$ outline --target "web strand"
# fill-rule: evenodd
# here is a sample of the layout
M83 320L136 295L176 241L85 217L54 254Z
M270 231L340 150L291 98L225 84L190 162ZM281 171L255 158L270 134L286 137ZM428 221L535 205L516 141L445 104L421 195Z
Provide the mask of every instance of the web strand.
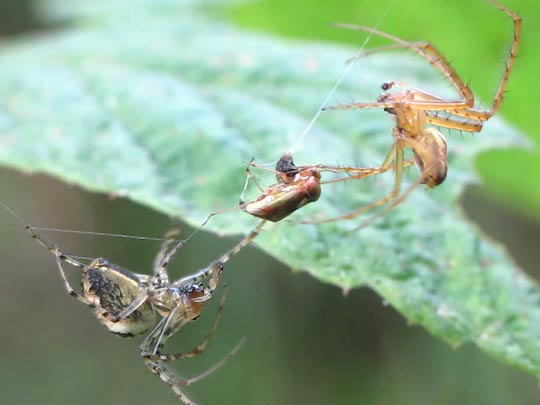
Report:
M163 242L167 241L172 242L185 242L192 238L198 231L194 231L186 240L141 236L122 234L85 231L79 230L73 230L54 228L34 226L30 225L18 214L0 199L0 205L18 222L23 226L29 226L30 229L40 231L64 233L74 234L91 235L109 237L125 238L130 239L141 240L158 241Z
M310 122L294 143L292 147L287 152L294 156L298 148L299 148L321 114L322 110L333 96L356 62L360 57L364 51L365 48L373 36L371 32L364 41L354 57L350 59L337 81L325 98ZM374 27L377 30L395 3L395 0L391 0L387 5Z

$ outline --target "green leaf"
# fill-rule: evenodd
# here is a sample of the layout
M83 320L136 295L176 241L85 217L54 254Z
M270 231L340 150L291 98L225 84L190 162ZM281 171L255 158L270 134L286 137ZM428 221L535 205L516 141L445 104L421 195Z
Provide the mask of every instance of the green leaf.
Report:
M222 6L216 1L136 1L118 0L92 4L82 1L43 3L50 18L71 23L64 29L4 47L0 55L0 163L20 170L47 173L90 190L123 196L198 226L211 211L236 206L245 178L245 163L253 156L259 161L273 161L294 145L296 164L325 163L376 165L382 161L391 143L392 118L382 110L324 112L302 142L298 139L345 68L344 62L358 51L336 45L288 41L265 35L241 31L215 17ZM351 231L359 221L345 221L322 225L299 225L288 221L269 226L257 240L258 246L293 268L306 271L322 281L347 289L363 286L372 287L407 318L454 345L471 342L503 360L540 375L540 292L537 286L516 268L501 247L484 239L474 227L463 220L457 200L465 185L475 179L471 161L478 152L492 148L528 146L516 129L494 117L482 131L490 136L449 135L450 171L446 183L433 190L417 189L404 203L367 228ZM403 54L380 55L360 59L344 80L331 102L376 99L382 82L393 78L441 95L451 95L448 84L424 61ZM392 175L325 186L320 200L293 214L292 219L327 217L347 213L387 194L392 186ZM206 228L226 235L247 233L257 221L237 209L213 218ZM407 184L415 180L416 172L408 170ZM262 176L263 185L272 183L271 177Z

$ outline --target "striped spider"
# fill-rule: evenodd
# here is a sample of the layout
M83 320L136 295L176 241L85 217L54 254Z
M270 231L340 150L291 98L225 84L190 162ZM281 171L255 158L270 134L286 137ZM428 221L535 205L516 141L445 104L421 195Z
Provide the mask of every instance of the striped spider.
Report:
M261 230L264 221L227 252L203 269L174 281L170 281L167 271L168 264L181 247L193 236L196 231L186 240L176 243L169 241L164 243L154 262L153 275L133 273L102 258L95 259L88 264L81 263L73 257L63 253L56 247L35 233L31 226L26 225L26 230L30 233L31 237L55 256L59 272L65 288L68 294L91 308L97 319L113 333L122 337L134 337L149 332L140 346L140 354L146 366L168 384L181 401L188 405L197 405L185 393L183 387L191 384L205 377L221 366L240 349L243 340L224 358L207 371L193 378L185 379L178 376L169 365L170 361L194 357L203 352L216 330L221 319L225 296L224 292L217 315L209 332L200 344L191 350L183 353L162 353L165 342L187 323L198 318L205 304L211 297L218 284L223 265L252 241ZM77 292L70 284L63 268L65 262L81 270L81 291Z
M521 34L521 18L496 0L489 1L513 20L513 40L501 79L490 108L486 110L476 108L474 95L466 83L461 79L445 57L430 42L408 42L392 35L369 27L350 25L337 25L340 27L362 31L391 40L395 43L381 49L398 48L409 49L426 59L430 64L441 72L452 85L460 96L456 99L447 99L398 82L387 82L382 85L383 92L375 102L345 104L324 108L324 110L381 108L395 118L395 125L392 132L394 141L383 163L377 168L366 168L319 166L322 169L330 169L347 172L350 176L336 181L359 179L378 174L393 168L395 172L393 189L390 194L356 210L340 216L314 221L301 221L305 223L323 223L354 218L374 208L387 205L383 213L402 202L418 184L423 184L432 189L443 182L446 177L448 168L446 139L438 129L426 125L454 129L467 132L481 132L484 122L490 119L498 110L503 100L504 92L516 58ZM403 175L403 168L410 164L415 164L420 172L419 179L406 192L400 193ZM408 147L412 152L414 161L404 160L404 151ZM398 90L390 93L393 88ZM366 54L374 52L369 50Z

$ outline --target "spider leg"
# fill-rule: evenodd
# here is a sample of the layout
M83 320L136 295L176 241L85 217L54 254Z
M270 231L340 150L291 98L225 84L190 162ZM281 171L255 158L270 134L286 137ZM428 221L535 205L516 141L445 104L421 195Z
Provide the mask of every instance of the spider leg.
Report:
M252 180L260 191L260 192L264 192L265 190L260 184L258 180L256 175L251 171L250 166L268 170L267 168L261 167L253 163L253 158L251 161L247 163L246 168L246 179L240 199L242 201L244 195L247 189L250 180ZM271 172L275 172L275 170L271 169L270 170Z
M387 170L392 167L392 163L395 159L395 172L394 183L392 191L389 195L349 213L339 216L320 220L298 221L298 223L305 224L314 224L327 223L354 218L377 207L384 205L398 197L400 193L401 181L402 183L403 168L406 166L404 158L403 148L398 139L392 146L385 160L378 170L382 172Z
M321 185L323 185L341 182L353 180L357 180L369 177L375 175L383 173L392 167L385 168L381 167L373 168L360 168L347 166L343 166L341 171L347 173L348 177L344 177L327 180L321 182Z
M194 348L186 352L172 354L168 354L158 353L155 355L149 357L153 360L170 361L189 358L194 357L202 353L206 348L209 342L214 335L221 321L224 307L226 299L226 289L224 289L223 293L217 313L211 328L210 330L204 338L203 341Z
M472 107L474 104L474 96L471 90L461 79L455 70L441 53L430 43L425 41L413 42L406 41L400 38L385 32L369 27L359 25L343 24L335 24L340 28L351 29L365 32L388 39L396 43L396 48L401 47L407 49L411 49L427 60L430 64L443 73L443 74L453 85L456 90L464 100L457 102L461 107Z
M166 267L174 255L188 240L178 242L171 248L173 241L165 241L159 251L154 262L154 276L133 300L133 301L115 316L108 316L112 322L118 322L128 317L142 305L145 303L150 295L149 289L158 286L169 284L169 279Z
M261 193L265 193L265 189L261 185L258 180L256 175L251 171L250 166L264 170L270 171L276 173L276 170L267 168L254 164L252 159L247 163L246 168L246 177L243 188L242 192L239 198L239 205L241 209L249 204L244 201L244 197L248 189L249 184L250 180L254 180L253 181Z
M170 386L173 391L184 404L189 405L197 405L197 403L190 399L181 388L182 385L189 385L187 384L181 384L184 380L180 378L174 370L165 363L160 361L155 361L147 358L143 360L145 364L150 371L159 376L161 380Z
M419 110L424 110L445 111L449 110L452 114L459 115L459 113L453 111L466 111L467 104L462 101L434 100L399 100L399 105L406 106ZM341 104L323 108L322 111L357 108L357 109L372 108L396 108L396 102L369 102L367 103L355 103Z
M26 225L25 228L26 230L35 241L53 254L62 261L70 264L78 268L85 269L86 266L82 263L67 255L61 252L57 247L50 243L45 239L34 232L32 227L30 225Z
M246 179L243 187L242 192L239 198L240 206L244 205L243 199L245 194L247 191L250 181L252 180L262 193L265 191L258 181L257 177L250 169L250 167L255 167L259 169L269 171L275 173L277 172L273 169L269 169L258 165L254 163L252 158L246 165ZM238 206L234 206L236 207L227 208L210 213L200 226L201 227L205 226L209 222L212 217L228 212L233 211L238 209Z
M220 368L231 358L238 353L241 348L245 342L245 338L242 338L229 353L211 367L198 375L193 377L189 379L185 379L183 382L184 385L189 385L196 382L201 380L214 372Z
M171 259L173 254L175 253L171 253L174 249L176 253L188 240L177 242L174 248L171 248L174 242L173 240L166 240L161 246L160 250L156 256L153 264L153 268L154 276L158 276L165 284L168 284L169 280L168 274L166 268ZM179 229L173 229L166 233L165 238L173 238L179 233ZM178 247L176 246L181 245Z
M423 57L433 66L443 73L463 99L459 101L446 101L437 106L435 103L432 107L427 102L415 103L407 102L403 104L414 105L416 109L431 110L444 110L451 114L474 120L485 121L492 117L499 109L504 97L504 92L516 59L521 37L521 29L522 21L521 17L496 0L489 1L513 20L513 38L502 76L493 99L491 108L487 110L474 109L474 96L471 90L463 81L445 57L429 42L409 42L387 33L370 27L346 24L336 24L337 27L361 31L386 38L394 42L395 44L365 52L359 56L372 54L382 50L394 49L398 48L411 49Z
M147 357L144 361L145 365L150 369L150 371L159 376L162 381L169 385L174 392L185 405L197 405L197 403L190 399L185 393L182 388L184 386L188 386L206 377L214 372L221 367L232 357L239 351L245 340L241 339L239 343L224 357L212 367L200 374L194 377L188 379L180 377L177 372L172 369L167 362L159 360L154 360Z
M333 106L327 107L322 108L322 111L335 110L342 109L359 108L357 109L364 108L390 108L394 107L395 103L375 102L370 102L366 103L355 103L341 104Z
M188 276L182 278L174 282L172 285L176 287L193 284L209 277L211 277L209 292L211 294L217 286L221 272L223 268L223 264L229 261L232 257L238 253L254 239L256 238L261 231L266 221L263 220L247 235L232 248L228 252L224 253L221 257L214 261L208 266Z
M86 265L63 253L55 246L54 246L45 239L35 233L30 225L26 225L25 229L36 242L45 248L55 256L58 270L65 289L70 296L91 307L96 308L94 304L82 295L80 294L71 286L63 268L63 263L65 262L70 264L85 271L87 267Z
M209 214L203 222L201 223L199 227L194 233L198 232L198 230L206 225L210 220L214 216L229 212L234 211L238 209L238 206L234 206L234 207L227 208L215 211Z
M431 124L442 127L461 130L469 132L480 132L483 126L482 119L476 112L477 110L469 108L459 109L452 109L453 104L443 98L417 88L409 88L407 92L414 95L414 99L400 101L400 103L409 107L419 110L425 111L426 117L426 121ZM449 114L448 116L441 116L438 112L443 112ZM467 121L458 119L464 117Z
M210 330L201 343L191 350L183 353L163 354L159 352L165 342L172 334L186 323L187 317L181 317L176 321L172 321L181 310L185 310L184 305L180 304L165 318L161 321L145 340L141 346L141 355L144 359L144 363L151 371L159 376L161 380L168 384L180 399L186 404L195 404L184 392L182 387L187 386L200 380L211 374L222 366L233 356L238 352L244 341L244 338L233 348L234 349L212 367L199 375L188 379L179 376L167 363L174 360L194 357L202 353L206 348L209 342L213 336L221 320L226 297L226 292L224 289L218 312ZM173 324L177 324L176 328Z
M438 116L428 112L426 115L426 121L431 124L441 127L469 132L479 132L482 130L483 126L481 122L474 122L460 121L451 117Z
M479 121L478 124L481 130L481 119L475 116L475 111L481 111L470 108L455 108L456 104L461 104L461 102L457 102L449 101L443 98L417 88L411 88L407 89L407 93L414 93L414 100L403 100L399 103L409 107L413 107L414 109L426 111L426 114L430 114L433 116L437 113L433 113L429 110L438 111L442 111L452 115L473 120ZM453 116L451 119L455 119Z
M394 185L392 191L389 195L378 200L347 215L343 216L343 219L354 218L377 207L384 205L393 200L399 195L401 186L403 173L404 163L404 159L403 148L397 145L396 144L395 161L395 172Z
M265 220L262 220L253 230L240 241L232 248L221 256L221 257L216 261L223 264L229 261L232 257L238 253L245 247L248 245L258 236L266 222Z
M217 287L222 269L224 263L246 246L257 236L266 221L261 221L258 226L229 251L205 268L193 274L178 280L171 285L172 288L180 288L196 284L202 280L210 277L209 287L205 289L202 295L191 299L191 303L187 303L183 300L171 310L167 316L159 322L151 333L147 337L141 345L141 355L144 357L152 357L158 355L160 349L170 335L180 328L188 321L195 318L195 317L202 307L190 309L192 313L188 314L188 309L192 303L201 303L211 298L213 292ZM145 289L133 302L118 315L119 318L127 316L147 300L149 290ZM211 337L221 317L221 309L215 324L211 331L210 336Z
M358 226L351 230L356 231L362 228L366 227L374 222L379 218L383 216L395 207L407 199L410 194L420 185L424 176L428 174L430 170L429 169L420 175L418 179L402 193L396 197L386 205L386 207L371 217L364 221Z
M170 247L172 243L168 241L163 244L161 249L156 258L154 265L154 274L156 278L164 283L168 284L169 278L168 279L167 267L174 256L187 242L192 238L197 231L195 231L185 240L178 242L171 248Z
M483 118L477 112L483 113L483 111L469 108L459 109L451 109L456 106L443 98L417 88L408 88L407 92L414 95L414 100L402 100L399 104L419 110L425 111L426 121L431 124L451 129L456 129L471 132L480 132L483 126L482 122ZM448 114L448 116L441 116L438 112L443 112ZM465 118L466 120L460 119L458 118Z
M145 358L154 358L158 355L160 350L164 345L167 339L190 320L195 318L195 315L189 319L186 315L186 308L183 302L181 302L174 307L168 314L168 315L162 318L150 333L149 333L140 346L140 355Z
M384 173L390 170L396 169L393 163L393 157L395 153L394 149L395 145L393 145L390 151L392 159L388 162L384 163L380 166L375 168L362 168L351 166L332 166L318 165L321 169L321 171L328 171L334 173L346 172L350 176L322 181L320 184L323 185L348 181L361 179ZM406 167L416 164L413 159L403 161L403 166Z
M181 377L168 365L167 361L156 359L147 358L144 360L145 364L151 371L159 376L162 381L166 382L182 401L186 404L191 404L196 405L182 390L182 386L188 386L205 378L219 369L231 358L236 355L245 342L243 337L230 352L214 365L200 374L190 378Z
M399 49L403 49L404 46L397 44L393 44L389 45L386 45L362 51L356 55L346 60L346 65L357 61L364 57L383 52L390 50ZM343 25L350 25L348 24L335 24L336 27L341 28L349 28ZM357 27L357 25L352 25L352 27Z
M491 0L489 1L502 11L513 20L513 41L509 51L508 57L505 66L503 75L500 82L493 100L491 109L483 112L485 116L483 120L487 120L497 112L503 100L504 92L512 69L517 56L517 53L521 37L521 29L522 21L521 17L507 8L496 0Z
M113 322L118 322L125 319L138 309L146 302L149 296L148 287L144 287L141 291L133 300L133 301L115 316L107 316Z
M66 257L56 248L52 250L55 255L57 266L64 286L66 291L70 296L87 305L92 308L96 309L97 307L85 297L74 290L66 276L65 272L63 268L63 261L64 263L63 257ZM81 268L85 268L84 264ZM102 311L105 312L105 310Z

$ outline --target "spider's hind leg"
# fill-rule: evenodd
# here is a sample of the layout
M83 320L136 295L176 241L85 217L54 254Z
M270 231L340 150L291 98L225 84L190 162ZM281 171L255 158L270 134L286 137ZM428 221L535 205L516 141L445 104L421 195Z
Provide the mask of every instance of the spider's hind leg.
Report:
M171 361L195 357L203 352L214 335L222 318L222 314L225 302L226 294L226 290L224 290L218 311L210 330L201 343L192 349L183 353L165 354L160 352L167 339L172 335L189 320L186 318L181 319L179 326L175 327L173 319L182 308L179 306L176 311L174 309L167 318L164 318L145 340L141 346L141 355L144 359L144 363L151 371L159 376L161 380L168 384L178 397L186 404L195 404L184 392L182 387L190 385L202 379L211 374L222 366L233 356L237 353L243 343L243 339L224 357L218 362L207 370L196 376L189 378L184 378L180 376L167 364ZM194 308L194 316L197 310Z
M183 384L184 380L177 376L177 374L173 371L169 365L161 361L157 361L146 358L144 362L150 371L160 377L161 380L170 386L173 391L184 404L189 405L197 405L197 403L191 400L185 393L182 388L182 385L189 385L187 384Z
M59 250L60 249L36 233L30 225L26 225L25 229L35 241L46 249L55 256L58 270L63 284L66 291L70 296L91 307L95 307L94 304L85 297L76 291L71 285L63 268L63 263L65 262L81 269L85 273L87 266Z

